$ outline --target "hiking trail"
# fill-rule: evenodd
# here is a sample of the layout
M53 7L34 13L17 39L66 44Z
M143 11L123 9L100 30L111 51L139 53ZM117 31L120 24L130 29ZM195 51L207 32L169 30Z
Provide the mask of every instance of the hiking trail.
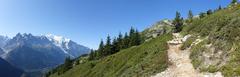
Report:
M168 42L169 49L167 50L168 52L168 59L170 63L169 67L164 71L160 73L159 73L156 75L151 77L223 77L221 73L220 72L212 73L201 73L194 69L194 68L191 62L191 59L189 58L190 54L190 48L183 50L180 49L181 46L183 42L183 37L178 33L173 33L173 40L169 41Z

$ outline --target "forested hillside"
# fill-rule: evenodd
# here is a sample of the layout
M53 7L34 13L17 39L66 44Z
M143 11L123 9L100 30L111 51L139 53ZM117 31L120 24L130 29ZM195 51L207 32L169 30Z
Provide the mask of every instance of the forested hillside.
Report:
M84 58L80 58L80 64L78 65L73 66L73 68L63 74L54 73L54 74L49 77L52 77L99 77L107 77L126 76L131 76L135 77L142 76L150 76L158 72L164 71L167 67L167 54L166 50L169 48L167 48L167 44L166 42L171 39L171 35L170 34L166 34L147 42L146 42L141 45L122 50L119 52L110 56L97 60L84 61Z

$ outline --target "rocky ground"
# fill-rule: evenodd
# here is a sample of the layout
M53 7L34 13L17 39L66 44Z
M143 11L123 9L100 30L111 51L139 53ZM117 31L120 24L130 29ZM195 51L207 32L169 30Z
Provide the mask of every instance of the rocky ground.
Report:
M192 64L191 63L191 59L189 58L190 54L190 53L189 49L183 50L180 49L180 45L181 46L183 41L183 37L180 36L180 34L176 33L173 34L174 38L174 39L170 41L168 41L168 45L169 47L168 52L168 56L170 64L168 68L164 71L154 76L151 77L223 77L221 73L220 72L214 73L200 73L199 71L195 70Z

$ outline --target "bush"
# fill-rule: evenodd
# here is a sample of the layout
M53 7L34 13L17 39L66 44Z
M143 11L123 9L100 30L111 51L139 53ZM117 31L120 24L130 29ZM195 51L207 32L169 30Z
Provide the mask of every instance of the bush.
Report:
M203 55L201 54L205 51L207 51L205 46L204 45L208 42L205 40L201 41L203 42L198 43L198 44L193 46L190 51L191 51L190 55L190 59L192 60L191 64L192 63L195 69L199 68L199 67L202 62L201 58L198 58Z
M208 67L208 72L213 73L214 73L218 71L218 67L217 69L216 65L211 65L209 66Z
M190 47L192 43L196 40L196 37L194 36L192 36L188 38L183 44L180 49L183 50Z
M221 70L222 74L226 77L233 77L234 75L233 67L230 65L226 65L222 67Z

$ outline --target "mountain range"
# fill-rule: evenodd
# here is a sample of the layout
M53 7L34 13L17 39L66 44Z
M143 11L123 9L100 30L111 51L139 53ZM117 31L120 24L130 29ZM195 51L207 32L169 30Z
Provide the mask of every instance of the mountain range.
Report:
M51 34L38 36L35 36L31 34L25 34L27 33L22 34L18 33L17 35L12 38L1 36L0 41L0 48L1 46L0 53L1 57L14 66L23 70L31 77L34 76L41 76L43 72L51 68L53 68L63 63L65 59L65 58L69 57L73 59L79 57L80 55L87 54L89 53L90 49L84 46L80 45L69 39L65 38L61 36L56 36ZM37 74L35 75L31 75L32 73Z

